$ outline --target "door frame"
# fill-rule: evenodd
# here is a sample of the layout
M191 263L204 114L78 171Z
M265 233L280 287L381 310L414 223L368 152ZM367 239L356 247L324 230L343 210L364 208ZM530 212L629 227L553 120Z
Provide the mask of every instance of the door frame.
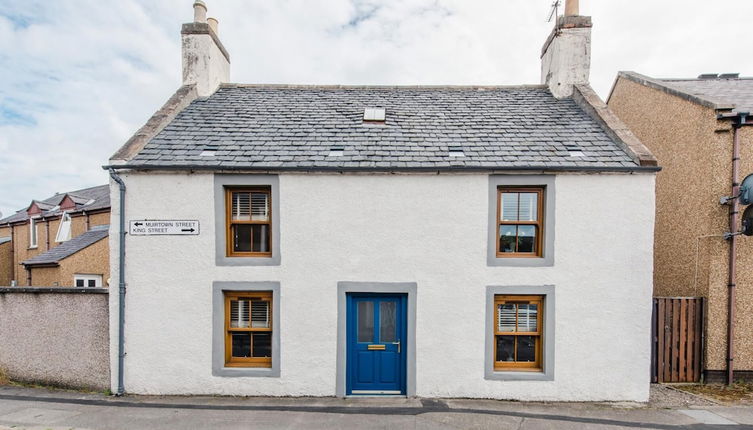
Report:
M407 294L407 309L406 328L407 338L404 345L406 352L405 358L406 364L406 374L405 385L407 397L416 397L416 308L417 283L413 282L356 282L342 281L337 284L338 305L337 328L336 391L336 397L346 397L347 367L347 294L352 293L400 294Z

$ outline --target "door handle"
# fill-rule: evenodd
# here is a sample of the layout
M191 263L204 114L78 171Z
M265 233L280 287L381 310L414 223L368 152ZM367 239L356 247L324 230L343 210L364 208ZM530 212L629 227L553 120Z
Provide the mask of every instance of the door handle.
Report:
M399 341L391 343L394 345L397 345L397 353L401 353L401 342Z

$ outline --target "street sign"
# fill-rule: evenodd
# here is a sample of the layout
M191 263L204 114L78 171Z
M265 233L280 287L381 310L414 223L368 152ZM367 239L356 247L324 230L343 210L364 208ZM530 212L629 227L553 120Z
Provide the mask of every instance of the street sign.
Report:
M143 235L199 235L199 220L130 220L129 234L134 236Z

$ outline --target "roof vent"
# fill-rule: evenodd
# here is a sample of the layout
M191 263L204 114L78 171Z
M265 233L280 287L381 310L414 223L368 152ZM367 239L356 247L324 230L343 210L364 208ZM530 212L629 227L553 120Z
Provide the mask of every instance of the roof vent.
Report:
M333 146L332 148L331 146L328 156L333 157L342 157L344 154L344 149L346 149L342 146Z
M581 157L585 156L585 155L584 151L583 153L581 148L575 145L565 145L566 149L568 152L570 157Z
M456 146L453 146L449 147L449 156L452 157L465 157L465 155L462 147Z
M364 122L385 122L386 118L386 113L385 108L365 108L363 118Z
M725 74L720 74L719 77L721 79L738 79L740 75L739 73L723 73Z
M717 79L718 75L719 74L713 73L710 73L706 74L702 74L698 76L698 79Z

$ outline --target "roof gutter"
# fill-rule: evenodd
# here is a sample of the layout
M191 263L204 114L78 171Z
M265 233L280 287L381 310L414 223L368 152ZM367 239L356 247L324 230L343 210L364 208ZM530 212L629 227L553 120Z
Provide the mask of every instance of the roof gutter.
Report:
M472 173L485 172L489 173L506 172L586 172L609 173L633 173L658 172L662 168L658 166L567 166L529 167L511 166L489 167L478 166L436 167L394 167L390 168L374 167L348 167L326 166L318 167L310 166L288 167L274 167L270 168L247 166L223 166L219 165L211 166L179 165L129 164L121 165L106 165L102 168L109 170L137 170L152 171L156 170L175 171L207 171L278 172L318 172L341 173L374 173L378 172L395 173L460 173L465 172Z
M117 390L115 395L120 396L124 395L124 360L125 356L124 339L125 307L125 295L126 291L125 276L125 237L126 233L125 226L125 210L124 206L125 198L126 186L123 180L117 174L114 169L110 168L109 171L110 176L119 186L119 222L118 239L119 249L118 270L119 278L118 289L119 291L118 300L118 383Z

